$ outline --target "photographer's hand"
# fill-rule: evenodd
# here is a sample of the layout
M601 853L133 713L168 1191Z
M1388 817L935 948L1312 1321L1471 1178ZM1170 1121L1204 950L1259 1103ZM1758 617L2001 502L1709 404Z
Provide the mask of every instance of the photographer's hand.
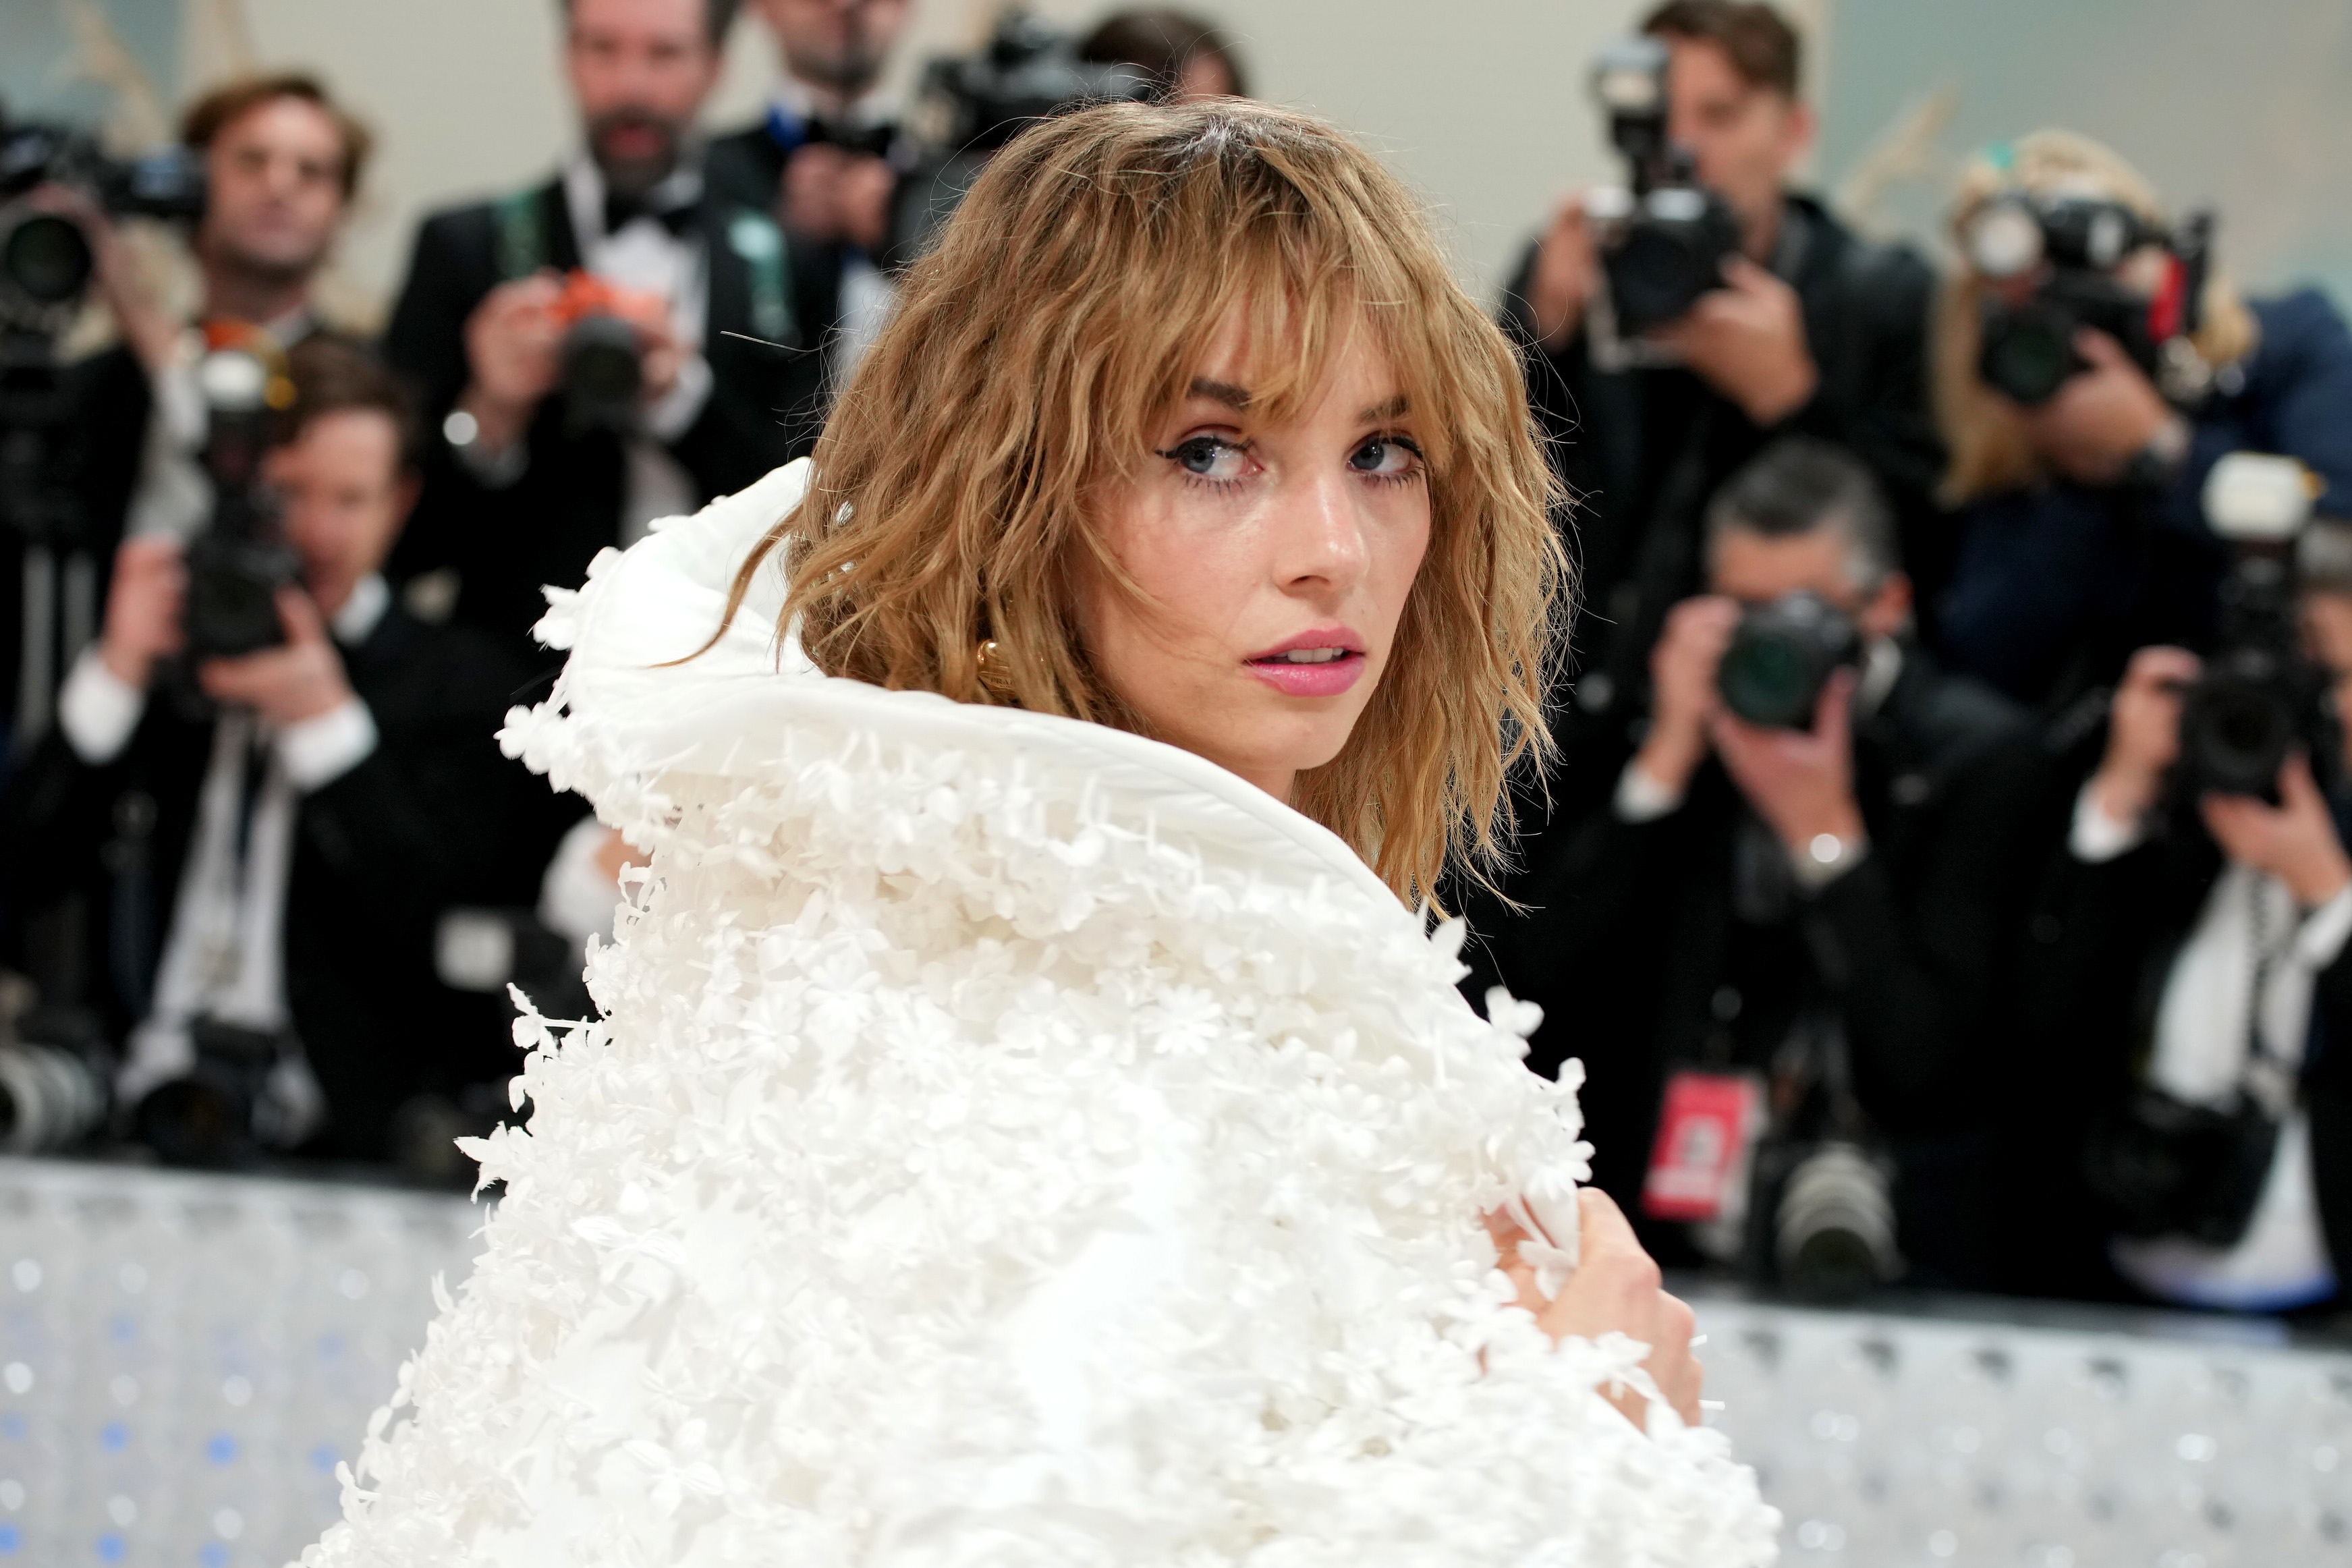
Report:
M1853 788L1850 708L1857 677L1852 669L1839 669L1829 679L1817 705L1814 726L1809 731L1766 728L1748 723L1726 711L1718 711L1710 722L1714 743L1734 782L1793 856L1809 856L1816 840L1826 834L1849 846L1864 839L1866 831Z
M1675 350L1692 371L1738 406L1757 426L1769 427L1808 404L1819 384L1819 372L1808 348L1801 300L1790 285L1746 258L1734 256L1723 265L1727 287L1704 293L1685 317L1658 331L1657 337Z
M127 540L118 550L98 652L108 671L125 685L143 691L150 685L156 661L184 648L183 613L187 579L181 545L171 538L150 537Z
M278 606L287 639L285 645L236 658L206 660L198 674L204 690L217 701L252 708L280 729L325 714L354 698L345 669L316 605L304 591L290 587L279 590Z
M1540 242L1530 281L1528 300L1532 327L1540 347L1556 353L1568 346L1581 329L1584 314L1597 287L1597 248L1587 217L1584 194L1580 191L1564 197Z
M2352 885L2352 863L2338 837L2329 808L2313 776L2307 757L2298 753L2289 758L2279 774L2280 805L2276 806L2252 796L2208 794L2199 804L2207 828L2230 858L2277 878L2290 888L2298 904L2307 910L2326 903Z
M563 286L556 273L544 272L494 287L469 316L464 331L471 378L457 405L477 420L477 444L486 455L496 456L520 440L539 403L553 390L558 378L563 329L555 311Z
M2178 757L2183 690L2201 671L2201 660L2185 649L2161 646L2142 648L2133 655L2113 701L2106 750L2093 783L2093 798L2100 814L2119 826L2136 826L2155 804L2165 774Z
M2021 422L2036 451L2061 474L2086 485L2111 485L2122 477L2134 457L2148 447L2177 416L2141 370L2109 335L2084 328L2076 333L2074 345L2090 367L2068 378L2050 400L2038 407L2019 409Z
M1707 752L1707 728L1717 710L1717 671L1739 617L1738 603L1721 596L1704 596L1684 601L1669 612L1661 636L1652 652L1653 709L1651 725L1635 763L1654 785L1677 798L1687 790L1688 781Z

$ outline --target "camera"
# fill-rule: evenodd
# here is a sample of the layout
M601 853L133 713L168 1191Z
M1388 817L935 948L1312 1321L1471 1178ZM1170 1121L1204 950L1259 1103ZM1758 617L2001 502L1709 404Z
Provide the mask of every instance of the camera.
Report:
M1861 637L1854 620L1812 591L1801 590L1771 601L1744 608L1717 668L1717 689L1729 711L1753 724L1783 729L1810 729L1823 688L1837 668L1859 662Z
M98 1018L82 1007L31 1005L36 987L14 976L0 977L0 1153L21 1155L50 1152L75 1144L101 1126L111 1101L108 1080L100 1067L107 1054Z
M1614 331L1631 337L1681 318L1706 291L1723 286L1722 264L1740 248L1738 219L1720 195L1696 183L1695 156L1668 138L1670 49L1662 40L1645 37L1612 42L1600 53L1591 74L1592 94L1608 119L1610 139L1627 163L1631 187L1597 189L1587 198L1587 216L1595 221Z
M887 248L892 262L908 261L928 247L961 201L989 157L1033 123L1092 103L1151 100L1160 88L1150 73L1129 64L1083 61L1077 57L1076 39L1017 8L1003 16L986 45L976 55L931 60L925 69L913 121L926 151L897 187Z
M0 112L0 330L53 336L68 324L95 270L95 258L86 235L69 217L37 209L22 199L37 186L53 183L77 187L109 213L193 221L204 211L205 182L200 162L184 149L169 149L130 162L110 158L89 136L46 123L12 123Z
M2315 487L2312 475L2291 458L2238 452L2223 458L2209 475L2202 499L2210 526L2231 546L2232 561L2221 588L2221 624L2218 649L2185 694L2180 719L2180 782L2192 794L2213 792L2275 798L2278 774L2290 753L2299 748L2324 754L2326 676L2303 652L2295 598L2293 544L2309 515Z
M283 416L293 401L293 387L274 348L257 336L243 346L216 349L198 363L195 378L207 410L207 437L201 458L215 492L211 520L188 545L185 561L188 579L184 622L187 645L192 658L236 657L283 643L277 594L299 579L299 563L278 535L277 501L262 481L262 459L279 437Z
M1757 1183L1769 1201L1755 1205L1754 1211L1767 1230L1758 1239L1765 1274L1799 1296L1820 1301L1849 1301L1900 1277L1904 1264L1897 1247L1892 1165L1884 1153L1857 1139L1835 1137L1768 1144L1758 1152Z
M568 428L575 434L589 430L625 432L636 428L645 383L638 329L621 313L627 301L624 290L592 274L576 269L567 277L554 312L566 330L559 350L559 380Z
M200 1016L189 1026L195 1061L186 1076L160 1084L139 1100L132 1116L135 1135L169 1164L224 1170L252 1163L268 1134L268 1083L285 1048L280 1035Z
M2001 284L2032 279L2031 291L2018 300L1990 290L1981 308L1978 374L1986 385L2026 407L2044 403L2086 364L2074 345L2076 334L2086 327L2106 334L2175 401L2192 401L2210 384L2210 371L2189 342L2201 323L2201 300L2210 256L2212 214L2193 214L2175 231L2153 224L2118 202L2074 196L2043 197L2011 191L1990 199L1969 220L1963 237L1971 264L1979 276ZM2161 277L2154 294L2143 294L2119 281L2114 270L2126 257L2151 247L2161 252Z

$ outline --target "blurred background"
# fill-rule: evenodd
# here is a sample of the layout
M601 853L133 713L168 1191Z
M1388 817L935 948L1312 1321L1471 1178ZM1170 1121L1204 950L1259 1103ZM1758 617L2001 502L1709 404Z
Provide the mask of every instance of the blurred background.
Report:
M1245 95L1320 111L1368 142L1426 200L1465 284L1509 333L1573 511L1583 614L1551 695L1561 751L1501 905L1465 888L1472 1005L1496 982L1545 1006L1530 1068L1581 1060L1597 1173L1698 1308L1717 1421L1760 1471L1792 1563L2165 1568L2352 1562L2352 8L2336 0L1675 0L1675 4L1263 0L1138 15L1095 1L754 0L6 0L0 13L0 1563L278 1563L325 1524L368 1419L480 1239L467 1138L522 1119L514 1039L593 1007L581 965L631 883L626 846L497 752L501 715L546 693L556 658L530 640L543 584L575 584L593 555L805 452L962 178L1034 116L1088 99Z

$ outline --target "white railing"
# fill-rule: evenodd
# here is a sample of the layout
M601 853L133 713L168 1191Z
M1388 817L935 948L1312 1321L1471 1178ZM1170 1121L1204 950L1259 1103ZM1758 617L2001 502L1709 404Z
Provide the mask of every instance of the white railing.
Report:
M278 1568L337 1515L336 1478L428 1320L436 1272L455 1288L471 1258L482 1211L457 1199L369 1188L0 1160L0 1563ZM2352 1563L2352 1352L2294 1347L2271 1325L2098 1316L1975 1300L1895 1313L1822 1312L1701 1294L1710 1398L1785 1516L1784 1563L1892 1568L2263 1568Z

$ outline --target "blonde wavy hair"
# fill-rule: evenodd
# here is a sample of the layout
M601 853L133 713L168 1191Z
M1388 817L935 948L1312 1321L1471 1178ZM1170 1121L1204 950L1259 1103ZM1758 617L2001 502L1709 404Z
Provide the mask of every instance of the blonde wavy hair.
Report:
M1957 507L1979 497L2036 486L2049 477L2012 406L1984 386L1977 374L1985 281L1968 266L1963 247L1963 265L1939 298L1932 349L1933 405L1950 458L1940 493L1946 504ZM1968 222L1987 201L2002 191L2021 189L2036 195L2064 194L2117 201L2153 223L2168 221L2154 188L2129 163L2100 142L2069 131L2043 128L2009 143L2004 157L1980 152L1965 169L1950 220L1955 237L1964 237ZM2220 268L2210 271L2202 296L2202 324L2190 341L2207 363L2218 369L2250 355L2259 340L2258 325L2234 285Z
M1090 522L1089 503L1149 462L1152 426L1182 399L1219 326L1237 309L1246 326L1253 413L1276 422L1309 407L1333 359L1358 335L1384 357L1422 422L1432 509L1431 539L1381 682L1338 757L1299 776L1295 805L1346 840L1406 902L1431 900L1449 865L1486 883L1508 836L1510 769L1549 747L1541 702L1570 578L1552 516L1564 502L1537 442L1513 350L1453 277L1419 205L1394 177L1332 125L1297 112L1228 99L1192 105L1093 107L1034 127L991 160L931 252L905 276L894 316L863 360L817 444L808 496L771 531L734 585L730 619L763 556L781 546L789 584L780 620L825 674L1143 730L1097 675L1079 637L1073 565L1082 551L1136 593ZM977 649L985 638L999 645L984 685Z

